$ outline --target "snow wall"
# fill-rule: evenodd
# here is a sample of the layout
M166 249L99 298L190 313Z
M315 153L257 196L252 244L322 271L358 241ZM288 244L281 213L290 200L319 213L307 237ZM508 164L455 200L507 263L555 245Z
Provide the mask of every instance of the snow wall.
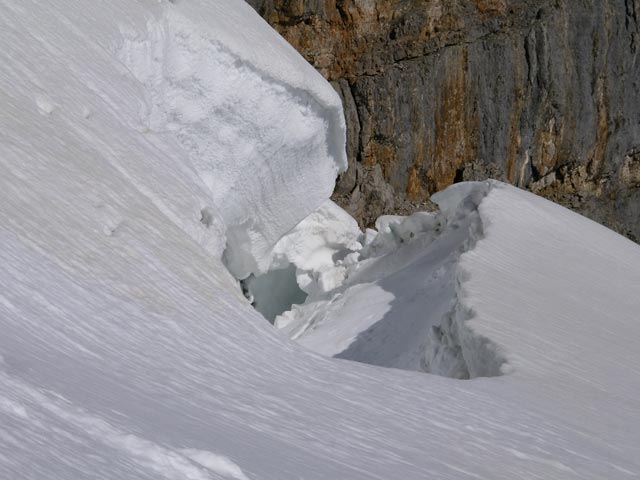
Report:
M321 76L285 41L274 32L243 2L226 0L213 2L192 1L168 4L146 23L145 30L121 27L124 40L118 49L118 56L143 86L147 101L141 113L145 134L166 133L173 135L189 157L187 166L195 171L210 196L211 206L202 211L202 219L209 226L216 225L226 237L225 263L236 278L244 278L250 274L264 272L268 266L268 255L278 239L329 197L337 174L347 168L344 120L339 96Z

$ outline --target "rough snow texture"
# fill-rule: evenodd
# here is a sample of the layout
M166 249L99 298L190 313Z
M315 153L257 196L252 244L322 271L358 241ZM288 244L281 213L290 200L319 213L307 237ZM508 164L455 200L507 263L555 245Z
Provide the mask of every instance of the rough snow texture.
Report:
M271 268L282 268L288 265L295 265L298 284L303 290L312 296L317 293L321 294L332 290L343 283L346 267L349 263L353 254L361 249L361 245L358 241L361 235L357 222L331 200L327 200L320 207L307 217L277 243L272 251Z
M330 200L327 200L289 232L281 238L271 251L268 270L260 275L252 275L242 282L245 294L257 310L272 322L282 313L290 310L294 304L301 304L308 298L322 297L325 293L333 290L344 282L348 266L362 246L358 241L361 235L356 221Z
M497 345L514 371L508 375L464 381L326 358L290 342L251 307L221 261L231 218L253 217L267 228L256 232L249 267L261 264L264 245L276 242L327 198L332 178L321 177L342 163L331 155L330 140L341 122L322 123L303 165L293 171L287 155L266 157L256 154L250 174L261 175L267 190L278 180L284 190L290 177L310 182L304 195L285 189L279 197L238 184L230 195L250 195L252 211L230 216L201 175L212 159L201 146L211 135L209 119L174 109L205 61L222 76L234 74L226 60L239 55L237 45L249 44L254 51L242 59L262 72L263 84L242 61L238 67L264 95L251 98L300 112L299 89L322 105L323 118L332 118L328 85L302 82L306 67L289 58L294 54L238 1L149 1L0 1L0 170L0 478L25 480L120 479L391 479L633 478L640 470L638 321L640 272L640 248L605 229L539 199L505 187L494 187L478 206L485 237L459 259L463 274L459 299L475 314L464 325ZM377 260L380 276L369 274L378 291L361 292L375 315L401 304L406 286L424 281L420 262L438 262L438 248L416 261L420 239ZM156 78L155 68L137 70L138 46L147 42L167 66L157 90L146 81ZM183 40L195 51L181 76L168 59ZM292 126L281 125L282 141L290 148ZM186 41L177 35L186 20L194 24ZM288 108L274 88L274 79L283 82ZM240 119L249 116L240 103L229 103ZM412 262L416 267L394 278L390 273ZM352 312L364 308L352 288ZM276 148L265 124L265 148ZM209 112L222 120L228 118L223 109ZM451 243L440 245L446 263ZM440 296L414 287L413 294ZM433 305L447 313L449 301ZM461 245L469 232L459 228Z
M330 195L336 174L346 168L343 121L339 97L307 63L305 62L242 2L212 2L205 10L196 1L165 8L146 23L145 31L127 26L121 28L124 40L117 54L144 87L146 103L141 119L146 135L172 134L189 157L189 166L196 172L210 195L212 204L226 230L227 244L225 259L230 271L239 278L266 271L269 251L280 237ZM291 198L304 199L291 209ZM239 34L235 33L240 22L244 25Z

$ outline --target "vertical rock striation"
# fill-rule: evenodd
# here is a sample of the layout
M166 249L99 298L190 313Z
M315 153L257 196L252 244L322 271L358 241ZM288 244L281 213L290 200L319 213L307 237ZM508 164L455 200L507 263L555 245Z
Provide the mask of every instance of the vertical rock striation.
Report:
M349 170L338 181L335 197L365 225L380 214L422 208L431 194L457 181L496 178L523 187L570 207L638 241L640 235L640 0L248 0L292 45L332 83L343 99L348 131Z

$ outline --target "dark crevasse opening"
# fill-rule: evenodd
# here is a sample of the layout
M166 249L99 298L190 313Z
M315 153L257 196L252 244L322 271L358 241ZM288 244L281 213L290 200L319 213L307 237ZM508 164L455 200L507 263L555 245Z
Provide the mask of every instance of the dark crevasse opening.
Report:
M294 304L302 304L306 300L307 294L300 289L296 280L296 270L295 265L291 264L285 268L269 271L264 274L257 276L252 275L241 281L242 291L252 304L269 322L273 323L277 316L291 309Z

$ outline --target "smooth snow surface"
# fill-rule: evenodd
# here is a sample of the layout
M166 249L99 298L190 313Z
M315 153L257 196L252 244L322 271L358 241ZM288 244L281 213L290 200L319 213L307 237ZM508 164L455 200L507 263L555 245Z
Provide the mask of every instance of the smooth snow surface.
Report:
M464 184L441 194L441 229L430 215L381 221L381 232L358 238L345 217L326 202L337 170L344 168L344 127L336 94L313 70L240 0L0 1L0 169L0 479L40 480L105 479L515 479L622 479L640 476L640 323L640 248L606 229L539 198L499 184ZM310 301L346 320L335 325L340 337L324 353L347 352L363 329L389 334L389 342L366 338L359 353L375 356L369 344L402 353L400 362L414 363L415 344L429 337L434 353L431 363L445 374L457 371L456 356L437 353L460 347L467 370L489 358L505 359L500 376L465 381L325 357L298 345L270 325L248 303L223 260L236 278L294 264L299 282L307 274ZM275 247L287 234L311 233L304 251L317 253L309 265L289 246L277 256ZM433 337L418 317L439 318L433 311L451 314L451 328ZM388 323L399 310L408 313L397 329ZM322 232L324 221L339 231ZM331 294L335 308L321 303Z

